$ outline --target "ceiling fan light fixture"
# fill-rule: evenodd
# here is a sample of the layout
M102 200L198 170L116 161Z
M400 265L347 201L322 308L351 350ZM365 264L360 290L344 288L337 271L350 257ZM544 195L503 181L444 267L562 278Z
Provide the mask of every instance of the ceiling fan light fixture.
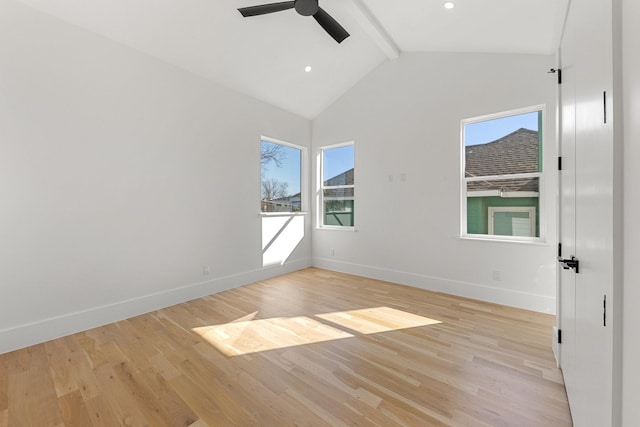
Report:
M321 27L339 44L350 35L338 22L319 6L318 0L293 0L259 5L240 8L238 10L244 17L248 17L269 14L295 8L297 13L304 16L312 16Z
M311 16L318 12L319 7L318 0L295 0L295 9L300 15L305 16Z

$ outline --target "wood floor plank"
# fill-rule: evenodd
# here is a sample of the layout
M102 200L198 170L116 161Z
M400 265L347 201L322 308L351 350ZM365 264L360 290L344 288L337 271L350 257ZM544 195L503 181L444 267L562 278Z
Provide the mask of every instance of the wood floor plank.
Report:
M113 366L104 364L95 370L96 377L103 392L110 410L109 414L115 415L116 421L119 425L135 426L145 426L150 424L144 413L146 408L142 407L135 399L135 390L130 389L118 376Z
M77 390L59 397L59 403L64 424L67 427L88 427L93 426L93 422L88 412L87 406L80 392Z
M550 344L554 316L344 274L311 268L209 296L0 356L0 426L181 426L186 427L241 426L384 426L476 426L572 426L561 373L556 367Z

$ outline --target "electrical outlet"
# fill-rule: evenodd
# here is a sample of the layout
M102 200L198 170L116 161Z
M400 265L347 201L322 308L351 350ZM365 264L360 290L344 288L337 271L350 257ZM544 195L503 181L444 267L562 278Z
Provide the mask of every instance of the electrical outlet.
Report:
M202 268L203 275L210 275L211 273L211 267L208 265L203 265L203 270Z
M502 279L502 275L501 271L493 270L492 273L492 277L494 281L501 281Z
M332 257L335 256L335 252L334 248L331 248L330 253L330 254Z

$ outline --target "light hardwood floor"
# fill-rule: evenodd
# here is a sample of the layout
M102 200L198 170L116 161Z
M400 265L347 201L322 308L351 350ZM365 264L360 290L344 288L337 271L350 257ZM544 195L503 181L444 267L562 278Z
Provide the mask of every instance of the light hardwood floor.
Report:
M0 426L274 426L571 426L571 420L561 375L555 364L551 349L553 316L312 268L221 293L0 356Z

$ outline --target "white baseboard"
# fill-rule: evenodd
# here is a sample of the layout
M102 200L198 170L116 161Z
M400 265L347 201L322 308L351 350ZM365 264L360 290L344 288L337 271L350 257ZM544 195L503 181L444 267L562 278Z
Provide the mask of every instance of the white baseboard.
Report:
M479 284L458 281L370 266L344 262L331 259L314 257L312 261L314 267L366 277L415 287L499 304L550 314L555 314L556 301L554 297L516 291Z
M200 282L157 293L59 316L0 330L0 354L8 352L68 335L97 327L198 298L302 269L311 266L310 259L290 261L283 265L268 267Z

